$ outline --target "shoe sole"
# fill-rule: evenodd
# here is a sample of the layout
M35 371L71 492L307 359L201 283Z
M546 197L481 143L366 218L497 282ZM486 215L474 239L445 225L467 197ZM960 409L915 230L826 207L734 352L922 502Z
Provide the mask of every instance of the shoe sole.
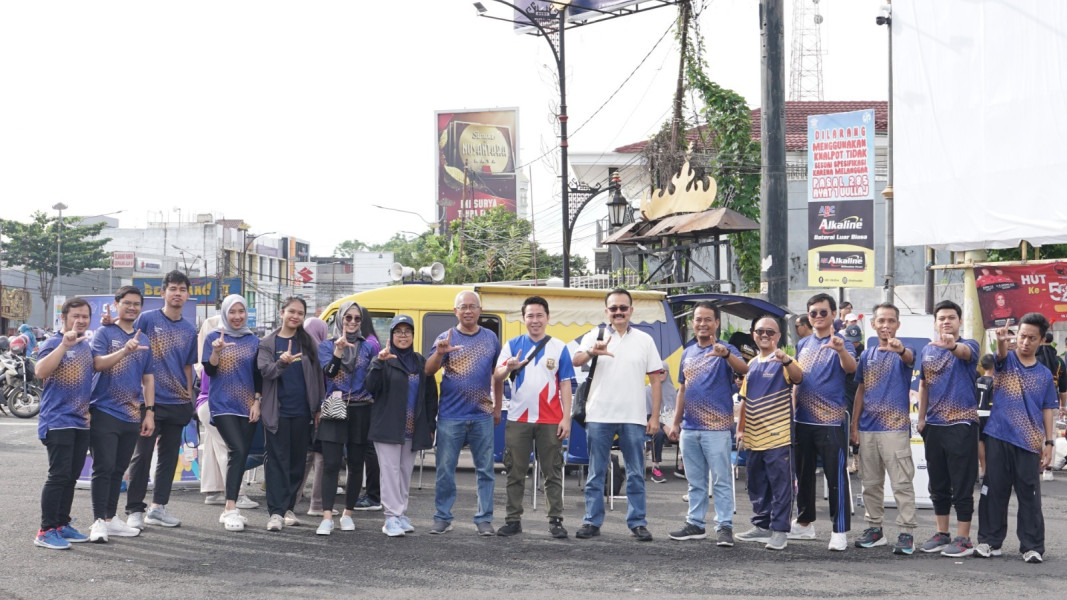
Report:
M815 540L816 536L813 534L788 534L787 537L788 540L793 540L806 541Z
M109 538L112 537L138 537L141 531L136 529L136 533L117 532L113 532L109 531L108 534Z
M765 549L778 551L783 550L787 547L787 543L780 546L774 546L769 543L765 545Z
M734 546L734 542L723 541L719 541L715 544L720 547L732 547Z
M259 503L247 504L241 504L239 503L234 506L239 509L246 510L255 509L259 507ZM321 512L320 514L319 516L321 516Z
M944 550L949 547L950 544L946 544L929 549L925 548L919 548L920 551L926 553L935 553L940 552L944 555ZM948 556L950 555L945 555Z
M108 539L105 537L101 537L94 539L91 536L89 540L92 543L104 544L108 543Z
M216 500L211 501L205 500L204 504L207 505L225 505L225 500L218 501Z
M589 539L593 537L597 537L600 536L600 532L598 531L594 533L588 533L584 534L580 532L574 536L578 539Z
M962 552L958 553L951 553L941 552L942 557L943 556L956 558L957 557L967 557L971 556L975 553L973 548L962 551Z
M266 530L270 532L279 532L283 529L282 528L281 526L267 526Z
M316 535L324 536L328 536L332 534L332 529L330 530L316 530Z
M60 546L54 545L40 540L34 539L34 546L40 547L48 549L59 550L70 550L71 548L69 545L65 546Z
M668 535L669 539L680 541L695 540L707 539L707 533L701 534L684 535L678 536L671 534Z
M380 511L384 508L380 505L369 507L361 507L357 506L352 510L361 511Z
M834 552L843 552L847 550L847 545L844 547L829 547L828 550Z
M180 526L180 522L178 523L169 524L161 520L156 519L152 519L146 518L145 521L146 524L167 527L171 527L171 528Z
M742 542L757 542L767 544L770 540L770 536L760 537L743 537L739 535L734 537L735 541Z
M552 533L550 532L551 537L555 539L564 539L568 538L568 534L566 532Z
M991 550L990 554L986 555L979 552L975 548L974 555L981 558L989 558L1000 557L1002 554L1000 549Z
M402 537L406 534L402 531L398 533L389 533L385 527L382 528L382 533L386 534L389 537Z
M78 539L64 538L67 542L72 544L75 543L85 543L89 542L89 538L87 537L83 537L85 538Z
M1042 563L1043 561L1044 560L1040 557L1030 557L1032 558L1026 560L1025 562L1029 564L1035 564Z
M861 542L857 541L855 544L857 548L870 548L887 545L887 541L886 538L882 538L874 542Z
M235 532L239 531L243 531L246 527L242 524L238 525L225 524L224 526L225 530Z
M484 532L481 531L477 532L478 535L484 537L488 537L497 536L497 532L495 531L488 531Z
M432 528L429 533L435 535L440 535L450 531L452 531L453 527L450 523L447 527L442 530L436 529L437 528Z
M911 555L914 553L914 549L902 548L893 548L891 552L895 555Z

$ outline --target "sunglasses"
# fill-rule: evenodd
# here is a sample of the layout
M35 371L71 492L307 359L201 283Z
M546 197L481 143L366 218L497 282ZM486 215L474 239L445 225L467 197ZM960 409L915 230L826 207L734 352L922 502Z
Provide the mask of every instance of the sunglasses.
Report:
M616 306L611 306L607 307L607 311L614 313L618 312L623 313L627 312L631 307L627 305L618 305Z
M361 322L361 317L352 315L345 315L344 317L344 321L347 322Z
M755 329L754 332L755 335L760 336L772 337L779 334L779 332L775 330L765 329Z
M830 313L830 311L826 309L821 309L817 310L811 310L808 314L810 318L827 317Z

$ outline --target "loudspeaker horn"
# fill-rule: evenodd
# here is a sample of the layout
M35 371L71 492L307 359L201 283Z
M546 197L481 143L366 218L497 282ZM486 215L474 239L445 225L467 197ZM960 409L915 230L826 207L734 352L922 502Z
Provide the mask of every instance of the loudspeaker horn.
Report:
M427 278L436 283L443 281L445 273L445 267L439 262L434 262L429 266L420 268L420 276L425 279Z

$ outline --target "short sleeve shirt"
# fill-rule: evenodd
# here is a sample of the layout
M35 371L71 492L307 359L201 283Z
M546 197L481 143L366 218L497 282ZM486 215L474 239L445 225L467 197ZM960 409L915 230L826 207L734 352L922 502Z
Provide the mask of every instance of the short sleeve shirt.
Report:
M40 439L45 439L49 430L56 429L89 429L89 406L94 372L92 350L89 340L82 340L64 351L65 353L59 364L45 382L38 419L38 434ZM62 333L51 337L43 343L39 353L39 360L43 359L55 351L61 351Z
M985 435L998 439L1033 453L1040 453L1043 449L1044 439L1051 439L1053 433L1044 431L1043 409L1058 409L1058 402L1051 372L1039 362L1027 367L1018 359L1015 351L1010 351L1003 361L997 361L995 367L992 409L984 430Z
M442 420L484 420L493 416L492 375L501 347L498 336L488 329L479 326L478 331L470 335L464 333L457 328L451 328L451 345L462 347L442 356L443 373L440 389L440 402L438 418ZM438 336L437 340L445 339L448 335L448 330ZM436 345L431 350L430 357L436 352Z
M196 363L198 359L197 331L193 323L184 319L172 320L159 309L141 313L133 326L147 335L151 347L155 388L155 403L173 405L191 403L196 399L189 397L188 383L185 368Z
M896 352L874 346L864 349L857 362L856 380L864 385L862 414L859 415L858 430L865 432L872 432L876 433L910 431L910 383L912 375L912 367L904 362Z
M968 361L960 360L947 349L932 345L925 345L920 354L920 376L927 390L928 403L925 420L928 425L949 425L978 422L976 384L979 347L975 340L960 338L957 343L968 347L972 355Z
M604 338L607 342L607 351L615 356L597 356L597 365L587 402L587 422L634 424L647 425L647 416L644 399L645 375L662 371L662 360L651 336L632 326L622 335L613 328L605 327ZM597 338L599 328L584 335L580 350L588 352Z
M516 376L512 384L512 391L508 417L509 421L549 424L559 424L563 417L560 386L563 380L574 380L575 374L571 358L566 344L555 338L548 341L540 352ZM502 347L497 363L498 367L503 366L510 358L522 355L522 360L527 360L537 345L529 336L524 334L510 340Z
M714 343L722 343L717 341L703 347L694 342L683 350L678 382L685 385L685 399L682 424L683 429L714 431L725 431L733 429L733 371L726 358L712 355ZM734 345L723 343L732 355L741 358L741 353Z
M142 381L143 376L152 372L152 354L150 349L136 351L123 357L109 369L97 373L93 385L90 402L92 407L123 421L137 423L141 421L140 407L144 401ZM137 332L126 333L120 326L113 324L96 329L92 342L93 357L109 355L122 349L128 341L132 339ZM142 332L137 338L142 346L150 347L148 337Z
M785 366L780 362L758 356L749 361L749 370L746 376L740 393L743 399L745 415L744 438L746 449L756 451L763 451L791 445L792 411L792 385Z
M846 411L845 372L841 365L838 353L830 348L822 348L829 340L829 336L820 338L813 334L800 340L797 345L796 359L803 372L803 379L797 386L797 404L795 421L802 423L820 425L838 425L844 423ZM855 356L855 348L851 342L844 340L845 350ZM843 338L841 334L833 334Z

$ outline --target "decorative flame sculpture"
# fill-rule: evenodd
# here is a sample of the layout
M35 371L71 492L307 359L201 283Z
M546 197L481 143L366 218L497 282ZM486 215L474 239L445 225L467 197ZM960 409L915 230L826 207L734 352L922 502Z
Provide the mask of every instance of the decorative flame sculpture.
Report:
M656 190L645 196L641 204L641 213L646 220L652 220L673 214L701 212L710 208L717 194L717 184L714 178L709 178L706 186L702 180L697 179L696 174L691 168L688 159L681 167L678 175L671 177L676 191L672 194L668 194L666 189Z

